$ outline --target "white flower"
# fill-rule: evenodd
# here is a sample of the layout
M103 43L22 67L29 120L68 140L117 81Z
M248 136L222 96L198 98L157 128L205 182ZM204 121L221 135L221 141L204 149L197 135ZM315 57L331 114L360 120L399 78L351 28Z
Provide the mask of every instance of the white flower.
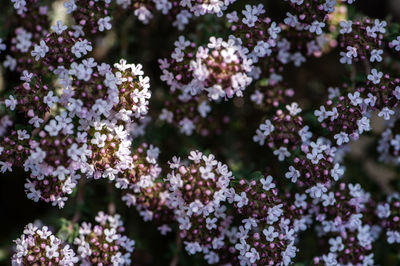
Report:
M266 137L261 130L257 129L256 131L256 135L254 137L253 135L253 140L255 143L259 143L260 146L264 145Z
M13 111L15 108L18 102L13 96L14 95L10 95L8 99L5 100L5 103L6 107L11 108L9 109Z
M156 229L158 229L160 231L161 235L166 235L167 233L172 231L172 229L166 224L164 224L160 226Z
M28 124L33 124L35 128L39 128L37 127L41 126L39 125L45 121L37 116L35 116L28 121L30 123Z
M283 213L283 209L282 211L283 204L280 204L273 207L270 207L268 210L267 222L268 224L272 224L279 220L279 218Z
M292 4L293 3L299 5L303 4L304 0L290 0Z
M0 55L2 50L3 51L6 50L6 44L4 44L2 38L0 38Z
M314 21L311 25L309 29L310 32L312 33L316 32L315 33L318 35L322 34L322 28L326 27L324 22Z
M309 130L309 126L304 126L298 133L301 138L303 143L309 143L310 138L311 140L312 134Z
M372 81L375 85L380 83L381 77L382 79L383 74L382 72L378 72L376 69L372 69L371 74L368 75L368 80Z
M246 218L248 219L244 219L243 218L242 223L244 223L244 228L248 230L250 230L252 228L257 228L257 221L253 218Z
M277 34L281 32L281 28L278 26L277 26L276 22L272 22L270 28L268 29L268 33L269 33L271 38L274 39L275 39L279 36Z
M340 30L340 34L348 34L352 32L352 21L341 21L340 24L341 28Z
M109 30L113 27L112 26L110 22L111 19L108 15L107 17L101 18L97 21L97 23L99 27L99 31L102 31L106 30L104 29Z
M22 76L21 75L20 80L27 82L30 82L33 76L33 73L30 73L26 70L24 70Z
M66 175L70 174L70 171L63 166L58 166L56 170L57 171L52 172L53 176L57 176L60 181L65 180L66 176Z
M55 31L58 35L62 34L62 32L68 28L65 24L64 26L61 20L58 20L56 23L56 25L51 26L51 29Z
M260 258L259 254L255 248L251 248L251 250L245 253L245 257L248 258L249 262L252 264L254 264L257 260L261 259Z
M237 11L232 11L234 12L228 13L226 15L227 21L230 23L234 23L239 21L238 14L237 16Z
M200 247L199 243L195 242L188 242L186 241L184 242L186 246L185 247L185 248L188 253L193 255L194 254L198 252L201 252L202 250L201 245Z
M374 107L377 99L377 97L370 93L367 94L368 98L364 99L364 103L372 107Z
M235 203L236 201L237 203L238 208L242 208L244 206L248 204L248 200L247 196L245 192L243 192L239 195L240 194L235 194L234 199Z
M400 243L400 232L396 231L387 231L386 236L387 234L387 239L388 243L392 244L395 243Z
M75 4L75 0L70 0L66 2L64 2L64 6L67 10L67 14L71 14L73 12L77 9L77 5Z
M366 117L363 117L357 121L358 129L359 134L361 134L365 131L369 131L371 130L370 123L370 119Z
M328 117L330 117L330 120L333 121L339 117L339 115L338 111L336 107L334 107L333 106L332 111L328 111L327 114Z
M332 252L342 251L344 248L344 244L342 242L342 238L339 236L335 237L337 238L333 238L329 239L330 249L331 253Z
M320 106L320 110L316 110L314 111L314 115L318 117L318 122L322 122L324 120L328 117L327 112L325 108L325 106Z
M52 108L54 104L55 102L56 104L59 100L60 99L56 96L53 96L53 91L49 91L47 95L43 98L43 102L49 106L49 108Z
M268 226L268 229L264 229L263 232L264 236L265 234L266 239L268 242L272 242L273 240L279 236L279 233L275 231L273 226Z
M378 204L376 212L379 218L384 219L382 218L387 218L391 215L390 206L388 203L383 203L385 204Z
M26 130L17 130L18 138L20 140L29 139L30 137Z
M191 120L186 117L180 121L179 124L180 128L180 132L186 135L191 135L194 129L195 129L195 125L194 124Z
M211 108L209 104L207 102L209 101L203 101L198 107L198 111L203 118L207 117L207 115L211 110Z
M375 61L380 62L382 61L382 57L381 55L383 54L383 50L379 50L373 49L371 52L370 62L374 62Z
M147 153L146 160L150 163L155 164L158 157L160 153L160 151L158 147L154 147L153 145L150 145L149 150L148 148Z
M55 119L52 119L44 128L49 134L51 136L57 136L59 132L62 128L62 127L60 124L59 125Z
M89 52L92 51L92 47L90 42L86 40L82 40L75 43L74 46L71 47L71 52L78 58L82 57L82 55L86 55L88 51Z
M91 144L97 145L100 149L101 148L105 146L105 142L107 138L107 136L103 134L102 134L99 132L95 132L94 136L91 140Z
M357 48L355 47L347 46L347 51L346 56L350 58L357 58L358 54L357 52Z
M355 92L353 93L355 94L348 93L348 97L350 100L352 104L352 105L356 106L362 103L363 103L363 99L360 97L360 93L357 91Z
M330 173L333 179L336 181L344 174L344 169L337 163L336 163L333 168L334 169L331 169Z
M303 109L299 108L298 104L295 102L294 102L290 105L286 105L286 109L290 112L290 115L294 116L301 112L302 110Z
M242 13L244 16L243 20L241 21L249 27L254 27L255 23L258 19L257 14L258 16L258 12L256 7L254 6L246 5L245 7L246 9L242 11Z
M386 28L385 28L387 24L386 21L380 21L377 19L375 19L375 26L374 24L373 28L375 32L379 32L383 34L386 32Z
M212 218L207 217L206 222L206 228L209 230L213 230L211 229L217 228L216 221L217 223L217 218L215 218L215 217L211 219Z
M386 120L390 120L390 116L393 115L394 115L395 112L387 107L384 107L378 114L379 117L383 117L385 121Z
M348 65L352 64L352 57L348 57L346 52L340 52L340 57L341 55L340 62L342 64L350 64Z
M291 179L291 182L296 183L297 180L300 176L300 172L297 170L292 166L289 167L289 173L288 171L285 175L286 178Z
M321 198L323 194L324 193L328 190L327 189L323 184L319 183L314 186L306 190L306 192L310 194L310 197L315 198Z
M274 151L273 154L277 156L279 161L282 161L286 158L284 157L289 157L291 155L289 151L288 151L286 147L280 147L280 148Z
M400 100L400 86L396 86L395 90L393 92L394 97L395 96L397 100Z
M42 39L40 42L40 45L35 45L34 49L31 53L32 56L36 58L35 59L36 61L40 59L41 58L45 57L46 54L49 50L48 46L46 44Z
M267 191L269 191L271 189L275 188L276 185L275 184L273 181L273 180L272 176L267 176L267 178L266 179L262 178L261 177L260 182L263 186L263 189Z
M322 201L323 201L322 203L324 207L332 205L336 202L336 200L333 192L329 192L328 194L323 194L322 197Z
M340 89L337 87L329 87L328 90L329 94L328 97L329 99L333 99L340 96Z
M294 53L291 57L292 62L293 61L295 66L297 67L301 66L302 63L306 62L306 58L299 52Z
M341 132L339 133L335 135L334 134L334 139L336 139L337 143L339 146L348 142L349 142L349 138L347 133L343 132Z
M270 120L265 120L264 124L261 124L260 126L260 130L263 132L264 136L268 136L270 133L274 131L274 127Z
M398 37L389 44L394 47L396 51L400 51L400 36L396 36Z
M292 13L287 12L286 14L287 16L284 20L284 22L285 24L291 26L289 27L294 27L298 24L298 20L297 16L290 14Z
M310 152L312 153L307 153L306 158L310 160L313 164L318 164L319 161L325 157L323 155L319 149L314 149Z
M302 207L300 208L305 209L307 207L307 203L306 201L307 195L305 194L300 194L296 193L295 196L295 201L294 203L296 207Z

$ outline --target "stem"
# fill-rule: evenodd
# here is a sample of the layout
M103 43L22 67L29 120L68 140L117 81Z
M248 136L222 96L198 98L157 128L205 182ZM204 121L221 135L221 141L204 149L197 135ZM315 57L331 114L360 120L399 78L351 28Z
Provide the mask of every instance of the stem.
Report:
M116 212L116 206L114 200L114 192L113 183L109 182L107 186L107 191L109 195L110 199L110 201L108 205L108 213L112 215L114 215Z
M70 232L72 232L74 224L76 224L79 220L81 216L81 212L80 209L84 202L84 192L85 182L85 178L81 177L79 180L78 186L78 190L76 200L76 209L70 225L68 229L69 229Z
M176 243L177 248L174 256L172 260L171 261L170 266L177 266L179 262L180 253L182 246L182 242L180 237L179 232L177 232Z
M352 87L352 91L354 91L356 86L356 68L354 64L352 64L351 67L351 79Z
M368 59L364 58L366 59L363 60L365 69L368 75L371 71L371 67L369 63Z

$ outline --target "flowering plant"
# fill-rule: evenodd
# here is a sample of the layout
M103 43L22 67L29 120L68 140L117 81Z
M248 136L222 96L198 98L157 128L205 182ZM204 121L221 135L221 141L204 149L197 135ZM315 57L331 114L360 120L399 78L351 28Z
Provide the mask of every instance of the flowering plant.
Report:
M2 202L8 218L0 232L0 260L9 259L12 265L254 265L396 265L400 260L400 82L399 74L400 25L391 17L365 9L361 0L280 0L258 1L228 0L12 0L5 3L0 26L0 172L9 185L2 186Z

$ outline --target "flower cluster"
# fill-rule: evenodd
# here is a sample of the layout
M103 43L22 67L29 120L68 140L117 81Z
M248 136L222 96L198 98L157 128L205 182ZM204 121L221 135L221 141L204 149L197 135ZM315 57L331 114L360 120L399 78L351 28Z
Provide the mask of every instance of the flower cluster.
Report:
M79 236L74 240L74 244L78 246L77 253L82 263L88 265L94 264L101 265L131 265L131 254L134 250L135 241L131 240L127 236L123 235L125 229L121 220L120 215L108 215L103 212L99 212L95 218L97 224L93 225L90 223L83 222L79 229Z
M381 225L383 229L386 234L387 242L391 244L396 243L400 243L400 229L399 225L400 213L400 196L396 193L389 196L388 197L386 202L378 204L376 210L376 214L380 219Z
M175 44L176 47L171 56L171 63L167 59L160 61L163 72L161 79L165 80L172 90L178 89L182 90L185 96L196 95L205 92L211 100L215 100L231 98L235 96L243 96L243 92L252 81L250 74L252 70L252 62L247 56L247 51L240 45L235 44L233 38L226 41L220 38L211 37L206 47L202 46L197 47L197 50L193 50L195 45L181 37ZM181 68L184 74L178 73Z
M183 30L193 16L198 17L207 14L215 14L218 16L222 16L223 12L227 9L229 5L237 0L219 0L215 1L203 0L176 0L172 1L162 0L117 0L115 3L125 9L133 11L134 15L142 22L146 24L153 18L153 14L155 10L159 11L163 14L168 16L172 21L172 25L176 27L180 30Z
M241 265L250 265L254 264L261 265L288 265L292 262L292 258L296 256L297 248L295 245L296 233L291 222L288 218L286 214L294 210L287 209L287 205L280 198L274 182L272 176L268 176L257 181L252 180L248 185L245 180L240 180L238 185L235 187L236 193L234 197L235 204L234 205L239 214L243 216L242 223L237 234L238 239L235 248L239 254L238 257Z
M219 161L215 160L215 156L211 154L207 156L198 151L192 151L188 158L191 164L187 165L181 163L181 158L175 157L169 163L171 171L165 179L169 187L170 192L169 197L169 204L174 210L177 222L179 223L180 236L184 241L186 250L191 254L200 252L209 256L213 249L220 249L225 230L227 230L232 218L226 212L227 208L224 203L227 201L232 201L234 191L229 186L230 182L233 177L227 166Z
M344 51L340 52L341 57L340 62L344 64L352 64L353 60L355 62L366 60L372 63L375 62L381 62L382 58L383 50L381 49L383 36L386 32L386 27L387 23L384 21L379 21L377 18L374 22L367 18L362 21L342 21L340 24L341 27L340 32L341 35L340 46Z
M7 51L5 43L0 46L4 46L0 50L6 50L7 54L6 59L3 63L3 65L13 71L23 72L26 66L34 63L29 53L33 46L38 43L47 34L50 26L48 10L48 6L42 4L37 0L28 0L30 1L20 1L21 3L18 7L18 12L14 18L11 28L13 32L10 38L10 43ZM22 2L26 2L23 6ZM31 22L35 20L35 24Z
M100 31L101 32L108 30L112 28L109 6L111 1L109 0L100 1L84 0L70 0L65 2L64 1L64 6L67 10L67 13L72 15L76 23L74 27L77 31L86 33L87 34L95 34Z
M47 226L39 227L31 223L25 227L22 236L14 241L16 245L16 252L12 258L12 265L59 265L70 266L74 265L78 262L78 258L75 253L68 244L65 244L61 239L57 238Z
M29 145L29 155L26 159L23 165L25 169L30 172L30 178L28 178L25 187L28 197L36 202L40 200L51 203L62 208L67 199L66 195L71 194L77 183L77 180L81 177L79 173L79 165L82 158L86 159L86 155L90 152L84 145L79 148L84 153L80 156L70 154L78 149L78 143L75 142L75 139L69 136L71 128L65 112L64 115L56 116L55 119L50 120L49 124L45 126L45 129L39 132L40 141L31 141ZM63 136L60 141L59 136ZM31 137L28 134L27 138Z

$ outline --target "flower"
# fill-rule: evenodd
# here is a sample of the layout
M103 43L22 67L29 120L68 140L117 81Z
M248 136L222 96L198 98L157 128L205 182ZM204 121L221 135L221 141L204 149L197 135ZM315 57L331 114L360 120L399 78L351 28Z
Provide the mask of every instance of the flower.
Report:
M285 175L286 178L291 179L292 182L295 183L296 183L297 179L300 177L300 172L297 170L292 166L289 167L289 173L288 171Z
M286 147L280 147L280 148L274 151L273 154L278 156L278 158L281 162L282 161L286 158L284 157L289 157L291 155L289 151L288 151Z
M272 176L267 176L267 178L261 178L260 181L263 186L263 189L267 191L269 191L271 189L275 188L276 185L275 184L273 181L273 180Z
M386 120L390 120L390 116L393 115L394 115L395 112L394 111L389 109L388 107L384 107L378 114L379 117L383 117Z
M349 138L347 133L343 132L341 132L339 133L335 135L334 134L334 139L336 139L336 141L339 146L348 142L349 142Z
M35 44L34 49L31 53L32 56L35 57L36 62L37 61L41 58L45 57L46 54L49 50L49 48L43 40L41 40L40 43L40 45L36 45Z
M382 61L382 57L381 55L383 54L383 50L381 50L373 49L371 52L370 62L374 62L375 61L380 62Z
M335 181L339 181L338 180L344 173L344 169L337 163L336 163L333 168L333 169L330 170L330 173L332 177Z
M56 23L56 25L51 26L51 29L57 33L59 35L61 35L63 31L64 31L68 28L65 24L64 26L61 20L58 20Z
M375 85L380 83L381 77L382 79L383 74L382 72L378 72L376 69L372 69L371 74L368 75L368 80L372 81Z
M14 95L10 95L8 99L5 100L5 103L6 107L11 108L9 109L13 111L15 108L18 102L13 96Z
M352 32L352 21L341 21L340 24L341 29L340 30L340 34L348 34Z
M111 19L108 15L107 17L101 18L97 21L97 23L99 27L99 31L102 31L106 30L104 29L109 30L113 27L112 26L110 22Z
M314 21L311 25L309 29L310 32L312 33L316 32L315 33L318 35L322 34L322 28L326 27L324 22Z
M263 233L265 236L267 241L271 242L276 238L278 237L279 233L277 232L275 232L275 230L273 226L268 226L268 229L264 229L263 232Z

